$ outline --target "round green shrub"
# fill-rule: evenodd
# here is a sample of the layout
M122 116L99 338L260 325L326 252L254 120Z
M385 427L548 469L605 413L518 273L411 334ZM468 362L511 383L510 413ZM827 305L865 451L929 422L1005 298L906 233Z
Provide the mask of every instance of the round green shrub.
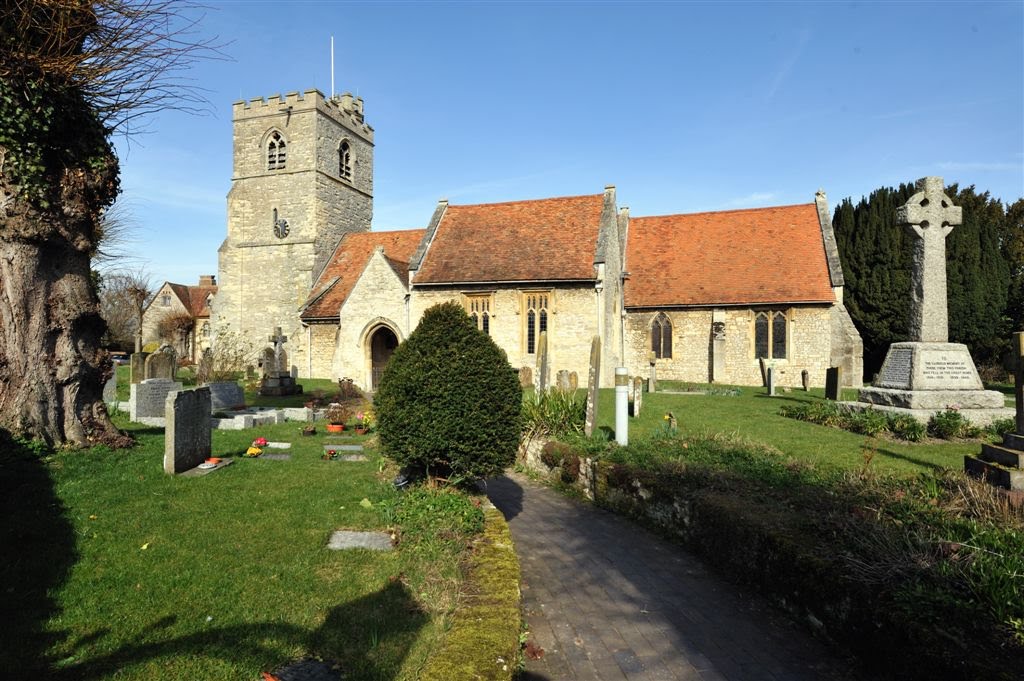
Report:
M556 441L549 441L543 447L540 456L541 461L550 469L557 467L561 464L566 453L571 452L571 448L564 444Z
M508 363L504 354L487 335L478 330L460 305L450 302L427 309L416 330L394 352L383 375L374 401L378 416L378 433L385 455L402 465L423 467L429 475L477 478L498 474L514 461L521 431L522 392L517 373Z

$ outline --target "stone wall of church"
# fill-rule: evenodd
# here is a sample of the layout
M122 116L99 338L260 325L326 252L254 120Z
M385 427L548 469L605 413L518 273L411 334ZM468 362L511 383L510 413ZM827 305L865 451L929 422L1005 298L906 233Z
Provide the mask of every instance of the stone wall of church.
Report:
M505 352L511 365L516 368L527 366L532 367L536 378L537 356L526 352L526 333L522 299L523 292L529 290L550 290L550 307L548 321L548 339L550 379L552 383L558 370L577 371L581 385L585 385L588 373L591 338L599 333L598 297L592 285L584 287L566 287L527 289L479 289L493 291L492 314L490 325L490 336ZM472 288L436 290L431 289L414 289L410 305L410 319L414 328L429 307L451 300L463 303L463 293L474 292ZM612 385L614 377L602 377L602 384Z
M378 251L372 255L340 311L340 323L331 366L331 378L336 379L342 377L352 378L359 387L366 389L372 387L370 345L371 334L380 326L386 326L394 332L400 342L408 336L406 298L406 288L382 254Z
M339 327L335 322L328 323L313 323L308 326L306 332L307 336L304 342L308 343L308 349L304 350L302 354L309 353L305 372L311 376L317 378L337 379L332 368L335 347L337 340Z
M831 307L790 307L787 334L787 358L768 360L776 368L778 385L796 387L801 386L801 371L808 369L811 385L823 387L831 353ZM712 309L707 309L665 311L672 324L672 358L655 360L658 379L702 383L709 383L712 369ZM754 355L754 310L729 308L724 310L725 328L725 359L724 374L716 383L758 386L762 384L759 362ZM658 311L631 311L626 313L625 334L627 366L631 375L650 376L648 356L651 348L651 324Z

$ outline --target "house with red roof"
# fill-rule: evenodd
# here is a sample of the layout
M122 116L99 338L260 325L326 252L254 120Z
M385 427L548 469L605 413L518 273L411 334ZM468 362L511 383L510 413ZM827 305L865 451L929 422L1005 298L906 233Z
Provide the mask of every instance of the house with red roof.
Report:
M211 338L210 316L212 303L218 290L215 275L201 275L197 285L185 285L164 281L142 313L143 344L168 343L174 347L179 359L197 362L203 351L210 346Z

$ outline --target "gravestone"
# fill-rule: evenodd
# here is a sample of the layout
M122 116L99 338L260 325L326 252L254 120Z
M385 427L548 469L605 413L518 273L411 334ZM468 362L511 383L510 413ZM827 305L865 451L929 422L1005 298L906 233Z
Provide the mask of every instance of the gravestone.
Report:
M712 364L711 371L711 383L723 380L725 376L726 340L725 310L717 309L712 311L711 347ZM762 362L762 376L764 379L763 362Z
M655 393L657 389L656 364L656 354L652 351L648 353L649 372L648 387L648 393Z
M138 352L130 355L130 382L135 385L145 379L145 361L150 353Z
M577 372L573 371L569 373L568 382L569 380L569 389L572 391L576 391L579 386L578 380L578 376Z
M826 399L837 401L840 399L840 394L842 382L842 368L837 366L835 367L829 367L826 371L826 376L825 395Z
M594 430L598 413L598 390L600 379L601 349L600 336L594 336L592 340L588 378L588 392L586 405L585 428L585 436L590 437Z
M1016 424L1016 435L1024 437L1024 332L1019 332L1014 334L1013 350L1017 356L1016 369L1014 373L1015 377L1015 402Z
M809 391L810 384L809 373L808 369L804 369L801 373L801 380L803 389L805 392Z
M217 381L203 386L210 390L211 396L211 413L239 408L245 406L244 390L240 384L236 381Z
M775 395L775 372L774 367L768 366L766 371L767 377L767 393L770 397Z
M909 326L910 341L892 343L873 387L860 390L859 404L872 404L885 410L900 409L925 422L932 413L957 405L962 415L978 425L985 425L1005 414L1002 393L985 390L966 344L948 343L945 240L954 227L962 223L962 212L944 192L942 178L927 177L917 181L917 191L896 213L898 223L911 234L913 240L911 300Z
M761 373L762 382L762 386L767 387L768 383L767 364L763 357L758 359L759 365Z
M633 416L636 417L640 416L643 399L643 379L638 376L633 378L632 386L633 392Z
M166 419L165 434L164 471L169 474L180 474L195 468L211 456L211 426L210 391L206 388L200 388L195 390L170 392L165 398L165 415Z
M177 359L173 350L167 346L145 358L144 367L144 375L145 379L165 379L174 380L177 367Z
M302 386L297 383L289 368L287 353L283 345L289 339L281 333L281 327L276 327L273 335L269 336L268 340L272 343L272 347L266 348L262 354L262 370L263 376L259 392L260 396L280 396L302 393Z
M139 383L130 386L129 411L131 421L136 421L140 418L164 418L166 410L166 399L169 393L182 390L184 384L167 379L147 379Z
M548 354L547 335L547 331L541 331L538 338L537 351L537 390L541 392L546 391L549 385L549 377Z
M110 378L105 382L102 395L104 403L115 403L117 400L117 377L116 366Z
M559 390L565 391L569 391L569 372L566 370L559 370L556 375L556 384Z
M532 369L527 366L522 366L519 371L519 378L521 387L526 388L533 387L533 382Z

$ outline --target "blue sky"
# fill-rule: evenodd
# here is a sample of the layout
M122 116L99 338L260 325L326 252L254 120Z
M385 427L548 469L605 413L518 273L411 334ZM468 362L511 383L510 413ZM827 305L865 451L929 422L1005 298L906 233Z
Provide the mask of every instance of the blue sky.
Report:
M312 88L330 93L330 36L335 36L335 90L363 96L367 122L376 129L374 230L424 227L440 197L461 204L598 193L609 183L617 186L619 204L642 216L810 202L819 186L827 191L831 203L930 174L987 191L1009 203L1024 195L1024 2L869 3L689 3L677 2L448 3L212 2L199 31L227 42L226 60L202 62L186 74L213 103L211 115L193 116L170 109L150 119L148 134L117 140L122 167L122 202L135 227L135 250L156 281L196 282L200 274L217 272L217 249L226 235L226 198L231 179L231 102Z

